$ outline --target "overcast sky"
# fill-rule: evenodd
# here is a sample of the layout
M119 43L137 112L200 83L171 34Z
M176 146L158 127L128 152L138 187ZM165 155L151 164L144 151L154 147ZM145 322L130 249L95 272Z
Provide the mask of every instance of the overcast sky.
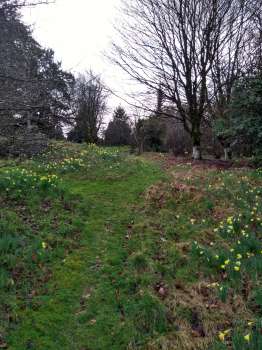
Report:
M24 22L33 26L34 32L34 37L45 47L49 47L54 49L57 59L62 61L63 67L74 72L82 72L91 69L96 73L101 74L106 84L117 93L121 92L124 98L123 88L127 83L127 78L118 68L114 66L104 57L103 52L109 52L111 42L114 35L114 24L119 14L119 7L122 0L56 0L54 4L45 5L41 5L23 10ZM125 103L115 97L110 97L110 105L112 109L120 103L125 107Z

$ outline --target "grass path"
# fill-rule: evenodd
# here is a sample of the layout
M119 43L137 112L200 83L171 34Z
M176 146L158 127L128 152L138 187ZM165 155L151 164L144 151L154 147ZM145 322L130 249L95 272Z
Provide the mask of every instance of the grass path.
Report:
M37 296L36 301L39 306L35 309L28 309L22 312L19 327L11 333L8 342L10 349L19 350L33 349L40 350L73 350L118 349L135 348L143 344L154 330L139 330L136 324L136 318L140 313L139 304L143 310L148 302L151 310L151 300L145 296L138 301L132 288L135 288L136 283L126 264L129 254L126 242L128 228L141 214L132 208L140 201L140 194L150 185L164 176L155 166L147 165L137 173L135 177L131 174L116 182L99 176L95 181L87 178L71 176L66 179L71 191L81 196L83 204L88 207L89 214L87 218L80 248L69 256L63 263L55 266L53 276L48 285L48 295Z
M8 321L8 307L5 308L9 334L5 341L10 350L221 350L253 350L262 349L261 323L262 307L261 281L262 271L262 230L261 171L253 171L248 169L223 171L192 164L171 164L163 155L146 159L92 147L82 151L74 145L67 145L76 156L82 155L83 161L73 157L67 148L63 155L66 160L61 164L51 162L50 172L54 164L66 187L64 196L58 198L55 191L52 197L31 203L34 198L29 196L23 207L14 201L16 214L26 209L28 225L22 231L26 238L27 228L33 227L32 238L26 241L34 247L34 240L38 239L36 252L45 254L47 271L52 271L51 277L44 287L34 272L42 268L42 264L35 264L30 249L28 253L29 267L33 270L27 274L35 278L31 285L24 279L30 289L24 288L12 297L15 299L13 315L18 317ZM20 235L19 224L20 216L15 216L16 235ZM25 252L21 249L21 263L25 260ZM13 226L2 226L12 233ZM60 146L58 155L64 150L64 145ZM58 220L53 220L53 215L59 215ZM8 284L5 293L10 291ZM52 152L46 155L52 158Z

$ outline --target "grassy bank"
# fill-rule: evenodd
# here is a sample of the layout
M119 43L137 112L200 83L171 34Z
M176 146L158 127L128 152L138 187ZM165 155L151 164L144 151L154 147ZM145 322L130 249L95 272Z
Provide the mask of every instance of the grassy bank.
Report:
M225 171L189 164L168 164L165 157L150 159L132 157L124 150L98 148L94 146L79 146L55 142L45 155L33 160L14 165L10 163L1 168L0 180L1 198L0 239L1 273L1 326L0 331L2 347L19 350L30 349L44 350L71 349L81 350L124 349L261 349L261 319L262 304L261 287L262 257L261 230L261 172L247 169Z

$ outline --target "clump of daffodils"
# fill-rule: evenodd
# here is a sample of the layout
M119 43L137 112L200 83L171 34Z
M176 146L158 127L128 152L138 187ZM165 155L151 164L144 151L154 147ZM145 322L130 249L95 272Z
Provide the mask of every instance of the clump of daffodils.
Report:
M59 182L57 175L49 175L43 176L36 173L30 170L17 168L15 169L9 170L0 175L0 190L6 193L7 196L16 197L20 197L32 191L45 190L45 191L57 189Z

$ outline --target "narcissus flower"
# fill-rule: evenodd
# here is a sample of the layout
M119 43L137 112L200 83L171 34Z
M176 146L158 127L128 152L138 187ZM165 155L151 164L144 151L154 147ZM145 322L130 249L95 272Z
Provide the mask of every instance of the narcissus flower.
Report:
M225 337L225 334L222 332L220 332L218 336L221 341L224 341Z
M249 342L250 340L250 334L248 334L244 336L245 341Z
M230 329L227 330L223 331L225 332L219 332L218 336L221 341L224 341L226 336L230 333Z
M219 283L217 282L215 282L208 285L208 287L210 287L214 288L219 287Z
M233 217L229 217L227 220L228 225L229 224L232 224L233 222Z

